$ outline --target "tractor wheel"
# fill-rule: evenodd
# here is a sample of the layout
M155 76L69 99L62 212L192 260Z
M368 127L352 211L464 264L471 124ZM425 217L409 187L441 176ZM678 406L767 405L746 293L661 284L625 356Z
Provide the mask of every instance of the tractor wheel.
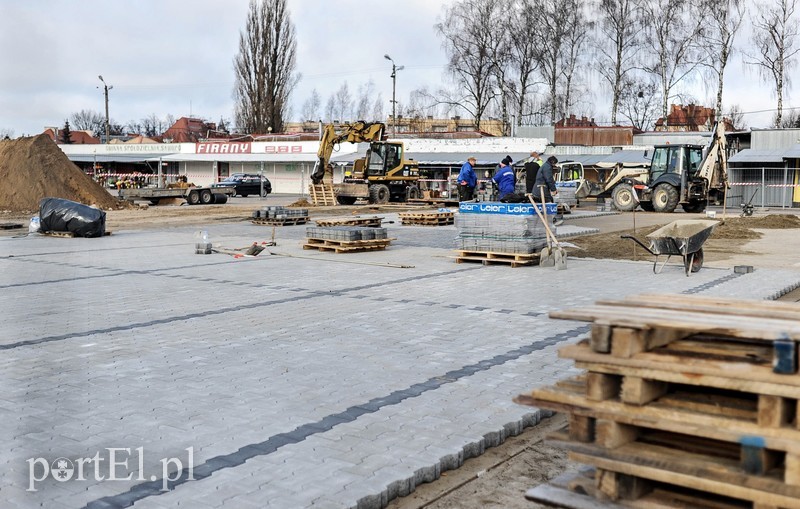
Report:
M612 198L615 208L620 211L632 211L636 208L637 204L633 194L633 189L630 184L622 183L615 187L612 193Z
M357 200L357 198L356 197L346 196L337 196L337 202L342 205L354 205Z
M697 201L683 204L682 206L683 210L687 213L699 213L703 212L706 208L708 202L704 200L700 201Z
M652 199L652 203L655 211L658 212L669 213L674 212L678 204L679 198L677 189L668 183L663 183L656 186L653 192Z
M200 202L203 204L210 204L214 203L214 199L213 194L210 190L206 189L200 192Z
M193 190L188 193L187 199L186 197L188 204L191 205L196 205L200 203L200 195L197 191Z
M389 202L391 194L389 189L386 185L380 184L375 184L369 187L370 203L377 204L385 204Z
M419 199L420 197L420 190L416 185L412 185L407 188L406 193L406 201Z

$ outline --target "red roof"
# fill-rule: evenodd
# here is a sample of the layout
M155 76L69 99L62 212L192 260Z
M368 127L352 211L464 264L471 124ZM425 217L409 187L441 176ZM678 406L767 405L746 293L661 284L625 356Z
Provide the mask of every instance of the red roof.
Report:
M73 144L100 144L101 140L91 135L88 131L78 130L70 130L70 139ZM55 128L46 128L43 133L49 137L52 140L59 144L63 144L63 130Z
M163 135L163 139L170 139L174 143L188 142L195 143L208 138L220 138L224 136L216 130L217 127L215 123L209 123L197 118L180 117Z

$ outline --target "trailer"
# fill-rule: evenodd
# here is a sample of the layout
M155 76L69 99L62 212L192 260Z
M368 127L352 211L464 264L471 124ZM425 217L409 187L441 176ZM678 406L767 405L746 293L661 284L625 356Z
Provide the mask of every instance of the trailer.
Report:
M191 187L123 189L119 190L119 197L127 201L144 200L149 201L156 206L161 199L172 199L176 198L185 199L189 205L206 204L221 204L227 202L228 197L232 196L235 192L233 188L213 188L189 186Z

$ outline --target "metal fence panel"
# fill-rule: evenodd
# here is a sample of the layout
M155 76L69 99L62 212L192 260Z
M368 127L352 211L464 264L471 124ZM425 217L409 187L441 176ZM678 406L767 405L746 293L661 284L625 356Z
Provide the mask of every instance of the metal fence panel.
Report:
M728 193L728 206L738 207L743 203L749 202L758 207L781 207L791 208L793 204L793 196L796 188L800 187L798 183L798 169L782 167L763 167L759 168L729 168L729 179L731 187Z

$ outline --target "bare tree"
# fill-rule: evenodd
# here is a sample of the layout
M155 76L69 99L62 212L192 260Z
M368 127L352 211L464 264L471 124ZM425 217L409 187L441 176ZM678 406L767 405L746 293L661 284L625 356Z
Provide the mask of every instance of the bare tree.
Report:
M619 112L623 117L627 118L636 129L643 131L649 130L652 126L655 120L659 106L658 95L659 97L659 86L654 80L638 79L630 76L623 81L621 88L619 103Z
M353 110L352 99L349 89L348 83L344 82L334 95L335 107L335 115L337 115L339 120L343 122L349 120Z
M699 36L705 49L706 57L703 61L703 65L709 70L716 82L717 87L716 94L715 110L719 121L722 117L724 75L729 59L733 53L735 36L742 24L746 11L746 4L744 0L705 0L704 8L709 14L709 22Z
M302 109L302 120L305 121L320 120L320 115L321 99L319 94L315 87L315 89L313 89L309 98L304 103Z
M13 129L9 128L0 128L0 140L13 139L15 135L15 133Z
M564 15L566 19L566 31L561 59L561 74L564 81L563 90L562 115L566 116L573 112L574 104L574 87L573 80L579 68L585 59L585 49L589 34L594 26L593 22L588 21L584 13L584 2L580 0L567 0Z
M240 32L239 45L239 52L234 61L234 67L236 78L234 96L236 101L235 116L238 127L249 133L266 132L270 127L273 132L282 132L288 109L289 96L298 79L294 72L296 47L295 28L291 20L287 5L287 0L250 0L249 9L245 30Z
M159 136L170 127L171 123L169 125L155 114L153 113L141 120L142 132L143 135L148 137Z
M550 121L553 125L557 119L559 99L559 80L562 74L562 51L564 42L568 29L568 16L564 15L571 0L543 0L540 13L538 28L542 51L540 71L548 89L547 104L550 110Z
M791 107L786 114L782 116L780 123L778 124L776 119L776 127L785 128L800 128L800 111Z
M698 66L701 59L698 36L705 23L702 12L691 0L642 0L643 23L645 30L645 47L649 53L643 69L658 79L661 95L661 113L666 126L669 102L674 96L676 86L690 76Z
M628 76L636 68L636 58L641 46L641 40L638 34L640 27L640 13L638 0L600 0L598 5L600 16L598 36L595 44L599 52L596 68L602 78L610 86L612 99L611 112L611 125L617 125L617 115L620 105L620 97L623 91L623 85Z
M743 130L748 127L744 119L744 115L741 108L738 104L734 104L728 109L723 118L727 117L735 129Z
M326 122L333 122L335 113L335 98L332 93L329 97L325 107L325 118Z
M360 85L358 91L358 97L355 108L355 117L359 120L367 120L370 112L371 99L375 94L375 86L374 81L370 80L365 84Z
M372 118L376 120L381 122L385 121L384 102L382 98L382 94L379 92L374 100L372 108Z
M542 44L538 34L539 14L539 0L517 0L513 8L510 22L512 35L510 43L510 64L514 73L514 77L510 87L510 92L513 99L517 125L522 125L523 119L529 119L532 113L533 105L532 95L537 85L536 74L541 60Z
M69 117L72 123L73 129L90 131L94 134L105 130L105 117L96 111L88 110L81 110L80 112L74 113Z
M495 49L503 38L497 36L504 28L507 12L502 12L503 0L461 0L444 9L444 20L436 26L437 33L443 38L443 44L448 60L447 71L455 82L456 90L440 90L438 101L452 107L461 108L473 117L475 127L480 129L484 113L497 94L495 79L496 73L493 57L496 53Z
M763 81L772 82L777 99L777 109L774 121L776 127L782 125L783 95L790 85L789 77L786 73L794 63L793 58L800 49L797 45L798 25L794 18L797 0L775 0L770 2L758 4L756 8L760 14L752 20L754 29L751 39L754 54L747 54L746 63L757 66Z

